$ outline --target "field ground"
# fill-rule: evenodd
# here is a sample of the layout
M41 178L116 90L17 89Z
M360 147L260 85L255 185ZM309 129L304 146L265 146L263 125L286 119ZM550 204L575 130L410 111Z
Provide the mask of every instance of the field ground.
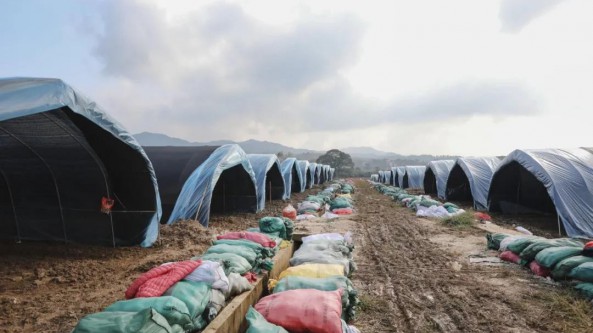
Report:
M496 252L487 250L483 228L496 229L496 225L478 226L460 229L446 227L433 220L418 218L410 211L377 192L365 181L357 181L358 190L355 194L357 213L350 218L328 223L300 222L295 232L343 231L353 230L356 243L355 258L358 268L352 278L362 301L354 324L363 332L591 332L593 328L593 306L573 294L570 289L536 277L518 266L491 262ZM205 250L215 235L228 230L240 230L257 225L257 219L263 216L279 214L285 203L273 202L264 212L213 217L208 229L190 221L162 227L160 242L152 248L112 248L42 243L0 243L0 332L69 332L83 315L98 311L122 297L126 288L137 275L163 262L187 259ZM292 203L298 202L317 188L293 196Z

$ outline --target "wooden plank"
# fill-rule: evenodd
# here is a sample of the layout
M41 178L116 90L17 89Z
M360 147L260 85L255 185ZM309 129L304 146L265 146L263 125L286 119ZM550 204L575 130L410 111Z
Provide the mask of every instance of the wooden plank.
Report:
M292 256L294 249L292 242L287 248L281 249L273 259L274 263L272 270L268 273L265 273L258 278L252 290L237 296L230 301L217 316L203 331L205 333L223 333L246 332L247 326L245 316L250 306L254 305L263 296L268 293L267 286L269 278L277 278L281 272L285 270L289 265L289 261Z

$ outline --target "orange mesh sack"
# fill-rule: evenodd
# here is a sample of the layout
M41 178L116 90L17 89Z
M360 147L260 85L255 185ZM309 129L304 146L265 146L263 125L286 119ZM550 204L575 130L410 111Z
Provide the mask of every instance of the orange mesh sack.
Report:
M341 321L342 307L342 288L335 291L322 291L311 289L298 289L296 290L290 290L267 296L263 298L256 304L255 308L259 313L263 315L268 322L281 326L292 333L342 333L342 325Z

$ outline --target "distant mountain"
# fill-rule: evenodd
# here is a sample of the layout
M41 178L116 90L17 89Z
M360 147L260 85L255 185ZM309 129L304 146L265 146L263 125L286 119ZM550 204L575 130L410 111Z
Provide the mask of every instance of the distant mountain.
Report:
M350 147L341 149L340 150L349 154L354 157L365 158L397 158L402 157L402 155L391 152L381 151L371 147Z
M168 136L167 135L158 133L143 132L141 133L133 135L139 143L143 146L195 146L199 144L197 144L181 139Z
M134 136L139 143L144 146L218 146L228 144L239 144L245 152L249 154L253 154L257 153L264 154L275 154L279 152L282 152L294 154L310 154L310 153L319 155L323 152L318 152L313 150L303 149L290 147L276 143L266 141L250 140L239 142L228 140L219 140L201 143L199 142L192 142L158 133L142 132Z
M257 153L266 154L275 154L281 152L290 156L306 160L313 161L326 152L291 147L276 143L267 141L249 140L241 142L237 142L229 140L219 140L201 143L199 142L192 142L158 133L143 132L135 135L134 136L142 146L218 146L226 144L237 144L241 146L246 153L251 154ZM443 159L454 159L458 156L409 155L403 155L391 152L380 151L371 147L348 147L340 150L351 155L356 166L363 172L375 172L378 170L388 170L391 166L410 165L426 165L429 161Z

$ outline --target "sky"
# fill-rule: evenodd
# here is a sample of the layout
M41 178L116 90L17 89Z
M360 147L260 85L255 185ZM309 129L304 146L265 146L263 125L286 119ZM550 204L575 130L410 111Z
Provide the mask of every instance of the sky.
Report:
M593 146L592 123L593 107L593 0L450 0L378 1L318 0L308 1L114 0L108 1L25 0L2 2L0 16L0 77L58 77L98 103L132 133L148 131L199 142L224 139L240 141L251 139L272 141L295 147L321 150L368 145L377 149L405 154L462 155L472 156L505 155L515 149Z

